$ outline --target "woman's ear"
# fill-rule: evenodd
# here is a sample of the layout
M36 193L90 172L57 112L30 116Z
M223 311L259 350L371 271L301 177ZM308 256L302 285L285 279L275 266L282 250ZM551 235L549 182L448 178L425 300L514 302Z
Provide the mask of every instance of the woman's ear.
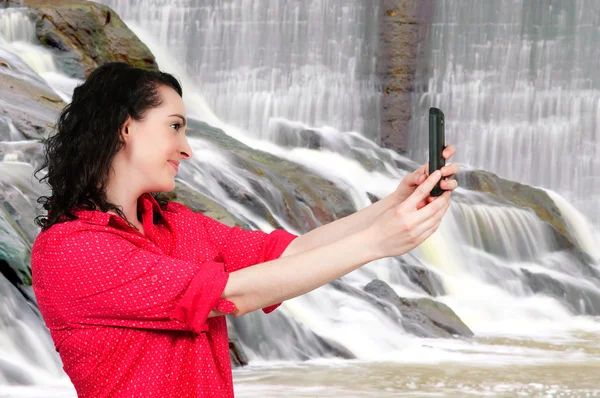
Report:
M130 134L129 134L131 126L131 116L128 116L128 117L124 124L122 125L120 133L121 137L122 140L126 142L128 139Z

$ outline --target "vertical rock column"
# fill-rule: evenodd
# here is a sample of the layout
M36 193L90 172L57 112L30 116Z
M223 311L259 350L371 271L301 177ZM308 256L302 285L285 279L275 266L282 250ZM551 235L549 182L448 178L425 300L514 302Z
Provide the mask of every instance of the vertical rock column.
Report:
M414 77L419 55L423 53L428 24L433 13L434 4L433 0L384 0L381 19L380 34L380 46L381 52L378 59L378 71L383 93L382 110L381 145L395 150L402 153L407 151L412 95L414 87Z

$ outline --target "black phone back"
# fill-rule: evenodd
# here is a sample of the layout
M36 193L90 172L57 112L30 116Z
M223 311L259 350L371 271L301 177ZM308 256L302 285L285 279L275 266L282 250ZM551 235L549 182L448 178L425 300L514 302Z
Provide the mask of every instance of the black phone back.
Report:
M442 155L443 150L445 146L444 114L439 108L431 107L429 111L429 172L430 174L437 170L441 169L445 164L445 160ZM440 196L443 192L439 183L439 181L431 192L431 196Z

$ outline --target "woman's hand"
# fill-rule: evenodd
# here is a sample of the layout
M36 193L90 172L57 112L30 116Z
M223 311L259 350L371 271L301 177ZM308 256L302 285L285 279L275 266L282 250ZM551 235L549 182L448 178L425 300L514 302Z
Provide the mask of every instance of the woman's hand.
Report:
M394 204L400 204L413 193L418 186L424 182L429 174L429 163L427 163L420 167L412 173L406 175L397 188L392 194ZM457 181L451 178L457 174L460 169L460 165L455 163L449 164L441 168L443 178L449 178L440 182L441 189L447 191L452 191L456 189L458 185ZM454 146L450 145L444 148L442 155L447 161L455 154L456 150ZM433 196L428 196L421 201L417 206L417 210L436 199Z
M433 198L431 202L419 207L430 195L432 190L441 177L441 171L436 171L424 181L420 183L408 198L398 205L392 207L376 218L368 228L368 235L371 244L379 258L398 256L406 253L419 245L437 230L443 217L450 205L451 190L445 191L442 195Z

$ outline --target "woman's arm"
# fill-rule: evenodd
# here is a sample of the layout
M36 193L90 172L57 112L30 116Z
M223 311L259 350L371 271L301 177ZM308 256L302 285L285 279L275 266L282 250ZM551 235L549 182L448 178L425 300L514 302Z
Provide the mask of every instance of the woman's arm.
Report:
M334 242L344 237L352 235L369 226L375 219L393 206L392 196L389 195L359 211L345 217L316 228L307 233L300 236L290 243L284 252L282 253L281 258L300 253Z
M229 274L229 279L221 297L234 303L236 307L235 311L229 314L213 309L208 317L227 315L240 316L252 311L304 294L346 274L379 257L371 243L370 231L362 230L346 236L336 241L327 243L318 247L293 254L287 254L285 258L280 257L276 260L262 263L238 270Z
M377 259L404 254L422 243L437 229L450 204L450 191L446 191L424 207L417 210L417 205L428 196L442 174L436 171L402 203L389 209L379 216L367 227L338 239L298 253L241 269L229 274L227 284L220 297L234 303L236 308L232 315L238 316L288 300L311 291L355 270L365 264Z
M236 309L231 315L240 316L252 311L299 296L315 289L352 271L367 263L380 257L373 246L368 232L364 230L351 234L336 241L299 253L275 260L248 267L229 274L229 279L221 297L234 302ZM211 315L220 315L215 310Z

